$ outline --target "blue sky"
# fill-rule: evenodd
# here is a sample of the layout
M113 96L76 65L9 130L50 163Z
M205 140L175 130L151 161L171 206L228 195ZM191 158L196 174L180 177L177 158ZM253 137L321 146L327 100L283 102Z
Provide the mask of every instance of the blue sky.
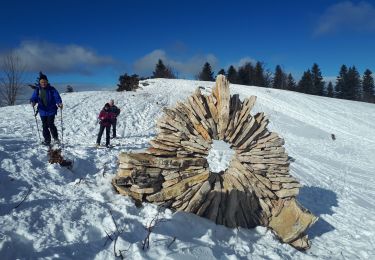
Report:
M262 61L269 70L274 71L275 65L280 64L286 72L290 72L297 79L315 62L319 64L325 77L336 77L342 63L350 66L355 65L361 73L367 68L375 71L375 3L371 1L332 1L326 0L306 1L165 1L13 1L1 2L0 15L1 32L0 57L13 49L28 66L31 73L30 81L33 82L39 69L47 74L52 84L80 86L115 87L120 73L135 73L146 76L151 74L159 57L175 69L180 77L192 79L206 61L210 62L215 72L232 64L238 66L247 61Z

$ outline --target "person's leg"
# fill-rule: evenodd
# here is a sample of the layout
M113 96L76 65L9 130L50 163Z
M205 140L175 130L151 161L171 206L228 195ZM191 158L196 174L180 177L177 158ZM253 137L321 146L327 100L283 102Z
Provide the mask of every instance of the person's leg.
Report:
M106 146L109 146L110 144L110 127L112 126L108 125L110 126L106 126Z
M51 137L50 132L48 128L49 127L48 122L48 116L40 116L42 123L42 125L43 131L42 131L44 139L44 142L48 144L51 142Z
M99 145L100 145L102 135L105 127L101 125L100 124L100 129L98 135L96 143Z
M112 124L113 129L113 133L112 137L115 138L116 138L116 128L117 120L115 120Z
M47 117L48 124L52 137L56 140L58 140L58 132L56 127L54 123L55 117L55 115L52 115Z

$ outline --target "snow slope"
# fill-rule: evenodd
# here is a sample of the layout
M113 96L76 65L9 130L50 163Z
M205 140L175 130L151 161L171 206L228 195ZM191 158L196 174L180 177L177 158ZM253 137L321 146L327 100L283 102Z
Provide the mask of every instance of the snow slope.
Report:
M158 213L157 208L149 203L138 209L129 198L117 194L112 190L111 181L116 172L117 155L121 151L141 151L148 146L148 142L155 134L155 119L161 115L161 109L187 97L199 86L205 87L204 92L210 92L214 83L194 81L154 79L148 81L149 85L136 92L116 92L112 91L80 92L62 95L65 106L63 113L65 156L76 160L72 171L48 163L46 149L37 145L38 141L37 129L31 106L27 105L0 108L0 259L114 259L114 242L108 239L107 233L111 235L116 229L113 218L122 232L116 242L116 250L127 250L122 252L129 259L151 258L157 259L375 259L375 105L313 96L279 90L237 85L231 85L231 94L239 93L242 100L247 96L254 95L258 97L253 113L263 111L270 117L269 129L278 132L285 140L287 153L292 157L291 172L304 186L300 192L299 201L321 219L308 232L312 242L312 248L305 253L297 251L288 245L280 243L270 231L260 226L252 230L227 228L190 214L167 210ZM117 146L110 150L93 148L99 127L96 122L97 113L110 98L115 99L122 112L119 117ZM146 228L157 214L162 220L154 229L150 237L150 248L142 250L142 242L147 236ZM56 124L61 135L60 113L57 115ZM331 133L336 136L335 142L331 138Z

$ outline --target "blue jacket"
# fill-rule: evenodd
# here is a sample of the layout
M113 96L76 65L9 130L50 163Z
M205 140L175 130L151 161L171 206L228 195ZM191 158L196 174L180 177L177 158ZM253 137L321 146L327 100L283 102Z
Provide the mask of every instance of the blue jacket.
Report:
M38 84L34 91L31 98L30 97L30 102L38 103L38 108L40 116L47 116L56 115L57 113L57 104L63 103L62 102L62 100L58 92L55 88L48 84L46 88L46 92L47 106L44 105L39 94L40 86Z

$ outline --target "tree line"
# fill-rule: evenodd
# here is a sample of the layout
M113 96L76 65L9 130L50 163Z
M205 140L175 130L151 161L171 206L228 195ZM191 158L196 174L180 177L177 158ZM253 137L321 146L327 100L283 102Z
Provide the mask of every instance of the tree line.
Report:
M375 91L373 74L371 70L366 69L362 77L355 66L350 66L342 65L336 78L335 82L325 82L318 64L314 63L311 68L304 72L300 80L297 83L291 73L284 72L281 66L277 65L273 73L266 69L263 63L258 61L255 64L248 62L237 68L232 65L226 70L221 68L216 75L221 74L226 76L232 84L251 85L269 88L281 89L315 95L343 99L375 103ZM9 55L4 58L0 64L0 105L14 105L18 95L24 85L23 80L26 70L25 66L16 55ZM144 79L135 74L129 75L126 73L120 76L117 91L121 91L125 90L129 91L137 88L140 80ZM149 78L178 78L178 74L170 66L166 66L163 61L159 59L152 74ZM205 62L200 72L196 75L196 79L204 81L215 81L215 74L209 62ZM73 92L73 87L67 86L66 92Z
M280 65L276 65L275 70L273 73L266 69L263 63L258 61L255 64L248 62L236 69L232 64L228 69L220 69L216 75L222 74L226 76L229 81L234 84L249 85L293 91L314 95L351 100L375 103L375 93L374 79L371 70L366 69L362 76L362 78L355 66L347 67L346 65L342 65L334 83L324 81L321 70L316 62L312 66L304 72L301 78L297 83L291 73L285 73ZM170 66L166 66L161 59L159 59L152 74L151 78L168 78L172 79L177 78L176 74ZM196 80L207 81L215 81L215 73L208 61L203 66L201 70L196 76ZM124 79L125 75L120 76L120 81ZM131 80L139 77L134 74Z

